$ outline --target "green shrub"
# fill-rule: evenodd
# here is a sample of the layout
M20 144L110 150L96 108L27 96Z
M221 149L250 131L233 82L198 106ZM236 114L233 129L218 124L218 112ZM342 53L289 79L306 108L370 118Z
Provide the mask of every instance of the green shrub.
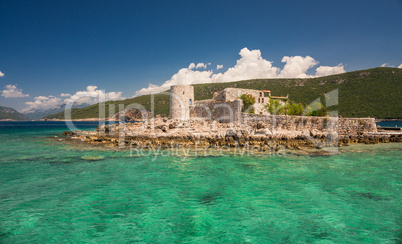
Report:
M270 98L270 103L266 107L267 111L271 114L282 115L296 115L298 116L303 115L304 109L304 107L302 103L294 103L290 101L284 104L281 104L279 100L274 99Z
M327 115L327 111L326 107L324 107L321 103L315 102L317 103L313 103L311 106L307 106L306 111L308 111L306 115L309 116L319 116L323 117Z
M269 105L266 105L266 108L270 114L278 115L283 114L284 110L284 106L277 100L270 98L269 103Z
M303 115L304 109L304 107L302 103L296 103L290 102L285 106L286 108L286 114L289 115L294 115L298 116Z
M240 97L240 98L243 102L243 105L242 112L248 111L248 113L254 113L254 108L252 107L255 103L255 98L250 94L242 94ZM250 108L251 107L253 108Z

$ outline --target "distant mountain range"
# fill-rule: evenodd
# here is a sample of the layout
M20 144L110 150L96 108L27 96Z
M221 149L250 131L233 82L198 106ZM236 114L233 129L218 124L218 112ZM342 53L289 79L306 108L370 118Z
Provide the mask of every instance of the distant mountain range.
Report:
M31 120L28 117L18 112L14 109L9 107L0 106L0 120Z
M209 99L213 97L214 92L218 92L228 87L232 87L262 90L271 90L273 96L289 94L290 100L308 105L319 97L325 106L325 94L338 88L338 104L329 106L328 111L336 111L344 117L372 117L382 119L392 118L397 119L402 119L402 69L396 68L379 67L371 69L351 72L335 75L315 78L277 79L258 79L226 83L215 83L194 85L195 96L195 100ZM142 104L149 112L151 106L150 95L146 95L120 101L110 101L105 103L105 115L109 118L109 111L119 112L119 104L129 105L135 103ZM98 118L99 114L99 104L95 104L88 107L72 109L72 119ZM154 94L155 115L169 116L169 96L158 94ZM64 113L58 113L45 117L50 119L53 118L64 119Z
M60 113L64 113L65 107L66 109L66 104L60 104L48 109L37 109L27 113L23 113L24 115L28 117L32 120L39 120L47 116L54 114ZM82 103L84 104L74 105L73 104L73 108L83 108L89 106L89 104L88 104Z

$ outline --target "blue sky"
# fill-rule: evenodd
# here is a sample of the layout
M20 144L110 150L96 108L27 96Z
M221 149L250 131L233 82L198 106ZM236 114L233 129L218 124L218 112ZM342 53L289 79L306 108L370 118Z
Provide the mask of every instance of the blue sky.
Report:
M4 75L0 80L0 89L23 94L16 97L0 96L0 105L13 107L19 110L29 107L41 108L41 103L52 100L48 105L62 101L69 96L59 96L63 93L74 95L78 91L85 91L89 94L97 88L87 86L96 86L106 92L121 92L121 97L131 97L150 83L160 86L167 81L173 82L172 76L181 70L185 77L179 76L176 81L199 77L207 82L248 77L240 75L241 67L224 79L213 79L211 73L224 73L230 68L236 67L238 61L251 62L270 61L278 75L287 63L282 61L283 57L312 57L314 61L301 58L298 62L309 62L305 75L315 75L318 66L342 67L346 72L385 65L398 67L402 62L402 0L374 1L246 1L60 1L0 1L0 70ZM211 64L204 68L190 68L191 63ZM249 74L252 77L265 74L260 70ZM260 69L270 66L266 62L261 64ZM217 70L217 65L223 65L223 69ZM244 56L238 55L242 49ZM44 99L34 99L40 96Z

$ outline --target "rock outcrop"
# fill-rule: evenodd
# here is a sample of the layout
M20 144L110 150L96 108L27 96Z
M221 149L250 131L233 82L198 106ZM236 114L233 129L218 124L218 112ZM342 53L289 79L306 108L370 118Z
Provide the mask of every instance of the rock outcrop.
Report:
M246 147L257 148L261 150L278 150L280 146L293 149L298 149L307 147L320 148L336 147L353 143L367 143L365 144L392 142L402 142L402 133L395 132L379 133L372 126L371 119L349 119L327 118L326 122L324 118L304 117L299 117L300 123L294 122L296 116L283 116L289 118L276 118L276 124L262 119L231 123L220 123L215 121L199 120L182 121L158 118L140 122L128 123L119 123L99 126L96 131L74 131L65 135L72 135L86 142L98 144L109 144L120 147L163 148L170 148L193 147L199 148ZM306 118L304 126L300 126Z

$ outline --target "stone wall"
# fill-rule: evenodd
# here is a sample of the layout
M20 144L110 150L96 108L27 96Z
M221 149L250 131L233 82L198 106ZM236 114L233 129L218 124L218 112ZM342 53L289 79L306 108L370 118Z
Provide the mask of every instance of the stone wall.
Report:
M351 134L355 133L377 132L377 127L375 122L375 118L340 118L338 124L339 122L339 128L338 132L341 134Z
M227 88L223 90L223 91L225 95L224 96L226 101L232 101L239 98L242 94L249 94L253 96L256 100L257 103L259 97L260 98L264 98L264 94L262 91L250 89L234 88ZM264 99L268 99L269 101L269 97Z
M214 100L207 100L197 101L195 105L191 109L190 113L190 117L193 119L201 118L209 120L214 120L223 123L228 123L238 121L241 113L242 101L237 99L231 102L221 103Z
M279 130L298 131L311 131L316 130L320 132L336 132L339 134L355 134L373 132L377 132L377 130L374 118L349 118L327 117L298 116L275 115L263 115L242 113L242 124L257 127L263 127L273 131Z

